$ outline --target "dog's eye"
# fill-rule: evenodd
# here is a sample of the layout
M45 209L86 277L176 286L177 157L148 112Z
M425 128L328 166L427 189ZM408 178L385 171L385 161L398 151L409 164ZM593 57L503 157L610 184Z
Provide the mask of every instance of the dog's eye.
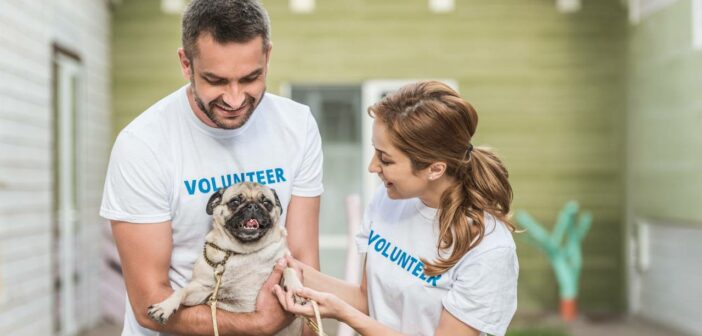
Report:
M270 210L272 207L272 203L268 200L267 199L263 201L264 206L268 209Z
M240 205L241 202L237 199L234 199L229 202L230 206L235 207L239 205Z

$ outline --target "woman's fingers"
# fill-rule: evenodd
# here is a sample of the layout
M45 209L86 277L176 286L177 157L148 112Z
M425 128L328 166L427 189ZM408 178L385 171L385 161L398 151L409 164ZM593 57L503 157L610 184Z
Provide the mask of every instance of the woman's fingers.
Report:
M324 299L324 294L311 289L306 287L305 287L298 289L295 294L302 298L306 298L305 299L317 301L318 303L323 301Z
M302 315L308 317L313 317L314 315L311 305L304 304L301 302L296 304L295 302L292 291L285 291L280 285L274 285L274 292L280 303L283 308L287 311L294 314L298 315Z

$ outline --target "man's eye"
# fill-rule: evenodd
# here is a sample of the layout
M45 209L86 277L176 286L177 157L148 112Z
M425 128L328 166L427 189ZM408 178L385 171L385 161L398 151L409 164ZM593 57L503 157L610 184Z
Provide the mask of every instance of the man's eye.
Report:
M208 84L213 85L222 85L226 84L226 81L224 80L214 80L206 78L205 79L205 80Z
M259 78L258 74L257 76L244 78L240 81L243 83L249 83L253 82Z

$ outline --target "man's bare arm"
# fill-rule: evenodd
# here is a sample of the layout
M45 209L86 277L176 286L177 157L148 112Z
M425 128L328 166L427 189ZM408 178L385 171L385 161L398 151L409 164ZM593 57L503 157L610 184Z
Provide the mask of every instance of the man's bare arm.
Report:
M172 248L172 239L171 222L148 224L136 224L112 220L112 229L120 257L126 287L130 302L138 323L144 328L171 333L194 335L213 335L213 328L209 307L204 305L190 307L182 306L169 320L167 324L163 326L151 320L146 313L150 305L161 302L173 293L168 277ZM284 327L290 322L290 316L282 310L272 291L272 286L279 283L283 268L278 265L262 288L257 299L257 307L255 313L232 313L218 310L217 317L220 334L255 335L272 334Z
M316 270L320 270L319 251L319 223L320 197L304 197L292 195L288 208L288 213L286 219L286 228L288 232L287 243L292 255L301 262ZM305 325L303 332L304 336L316 335L310 328Z
M296 259L318 270L320 269L319 254L319 223L320 197L302 197L293 195L291 198L286 219L286 228L288 232L287 242L292 255Z

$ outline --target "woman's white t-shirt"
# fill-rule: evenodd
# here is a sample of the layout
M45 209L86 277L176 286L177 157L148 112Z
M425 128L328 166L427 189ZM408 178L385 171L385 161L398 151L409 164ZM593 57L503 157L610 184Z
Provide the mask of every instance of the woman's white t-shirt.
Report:
M519 269L515 244L507 225L485 213L485 236L479 244L463 256L457 264L446 272L434 278L424 275L421 257L431 261L437 259L438 227L437 210L427 207L417 198L402 200L389 200L385 187L380 187L367 209L361 229L355 240L360 253L366 253L366 275L370 316L383 324L403 333L413 335L434 335L443 308L452 315L466 324L484 333L503 336L516 310L517 302L517 281Z

